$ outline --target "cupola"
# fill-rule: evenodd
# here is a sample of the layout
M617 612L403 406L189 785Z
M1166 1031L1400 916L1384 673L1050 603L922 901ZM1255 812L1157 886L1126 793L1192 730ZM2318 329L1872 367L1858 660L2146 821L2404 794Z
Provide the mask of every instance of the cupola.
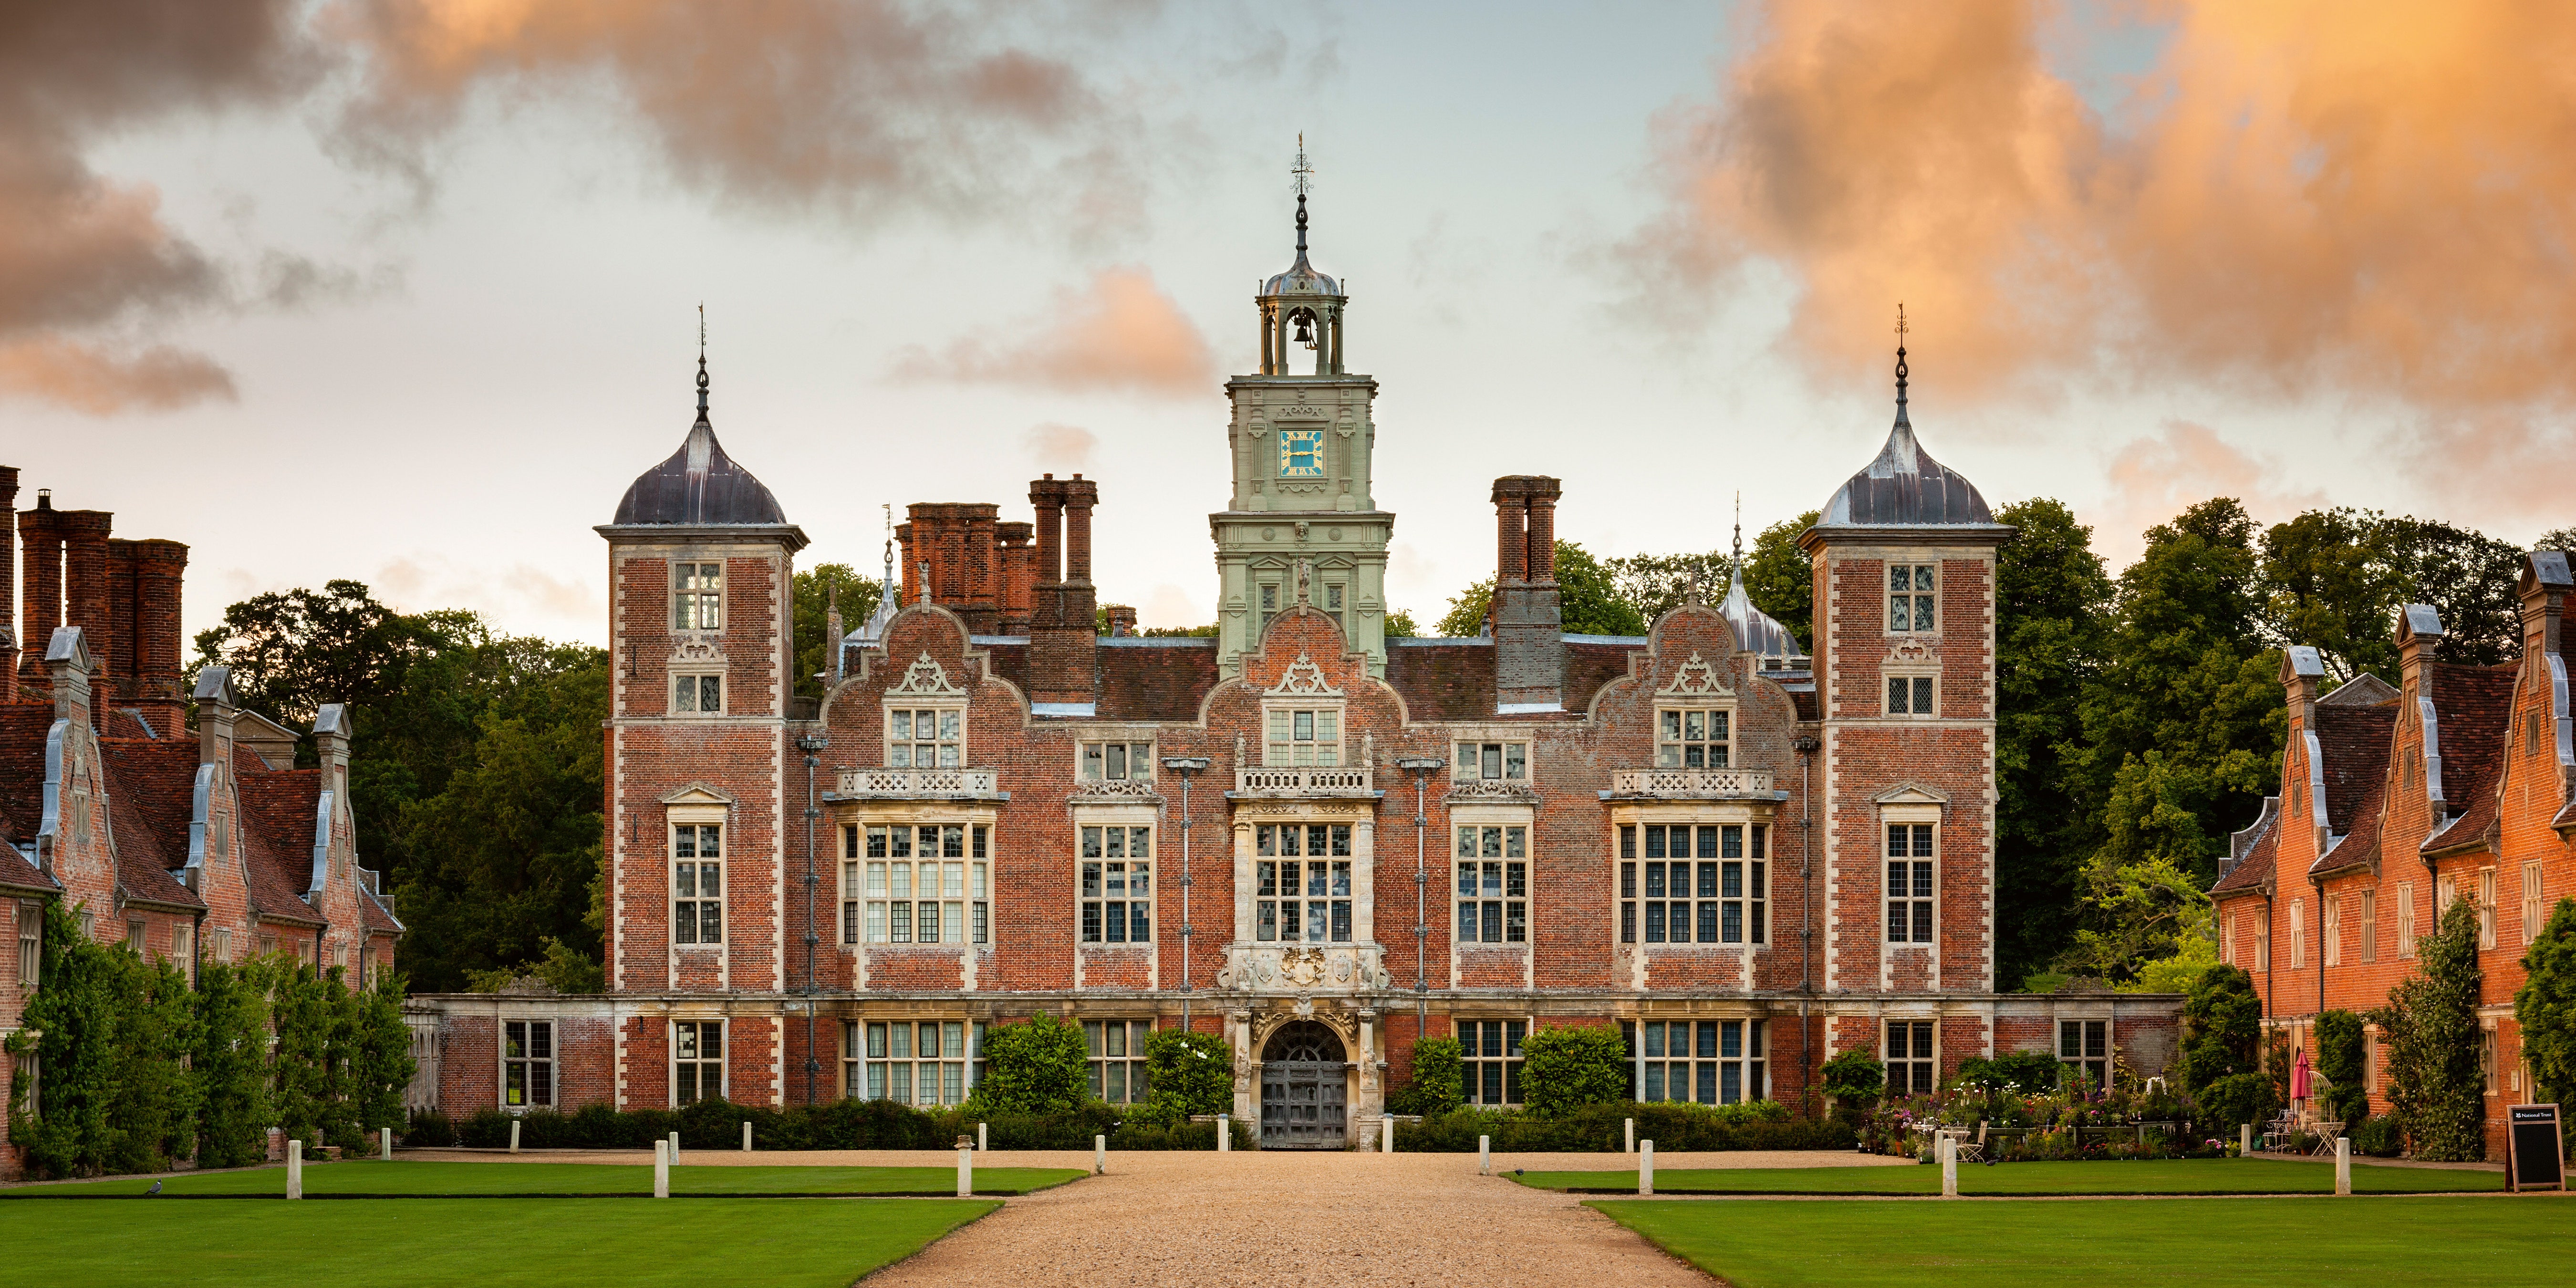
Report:
M697 377L697 418L677 452L637 478L626 492L616 511L613 525L772 526L787 523L780 506L768 488L727 455L712 430L708 412L709 378L702 350Z

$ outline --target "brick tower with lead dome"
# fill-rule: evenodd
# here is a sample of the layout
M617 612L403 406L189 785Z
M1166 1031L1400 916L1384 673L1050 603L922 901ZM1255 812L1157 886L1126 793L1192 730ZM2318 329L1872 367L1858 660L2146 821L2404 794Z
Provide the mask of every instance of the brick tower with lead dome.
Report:
M1255 300L1261 325L1260 371L1228 381L1232 493L1227 510L1209 516L1220 576L1218 665L1222 676L1235 677L1270 620L1303 600L1341 625L1353 650L1367 654L1369 674L1382 678L1386 666L1384 577L1394 515L1378 510L1372 492L1374 378L1348 372L1344 343L1347 296L1340 281L1313 268L1308 259L1307 167L1301 144L1293 172L1297 196L1295 260L1287 270L1264 281Z

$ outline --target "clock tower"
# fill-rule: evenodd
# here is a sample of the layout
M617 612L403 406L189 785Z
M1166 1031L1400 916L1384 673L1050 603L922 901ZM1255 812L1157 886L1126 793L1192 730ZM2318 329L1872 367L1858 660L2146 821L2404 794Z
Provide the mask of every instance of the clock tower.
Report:
M1232 495L1227 510L1209 516L1220 576L1219 656L1222 675L1238 675L1243 654L1258 648L1268 621L1300 600L1340 622L1351 647L1368 655L1371 675L1384 676L1385 566L1394 515L1378 510L1372 492L1374 378L1348 373L1344 345L1347 297L1341 284L1308 263L1306 199L1310 174L1301 140L1292 173L1297 196L1295 260L1287 270L1264 281L1255 301L1261 328L1261 370L1228 381Z

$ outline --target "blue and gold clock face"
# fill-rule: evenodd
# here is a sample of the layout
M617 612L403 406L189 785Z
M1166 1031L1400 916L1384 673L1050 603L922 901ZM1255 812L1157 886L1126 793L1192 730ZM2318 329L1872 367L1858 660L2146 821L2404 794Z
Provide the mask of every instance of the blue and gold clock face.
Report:
M1315 477L1324 474L1321 429L1280 432L1280 476L1285 477Z

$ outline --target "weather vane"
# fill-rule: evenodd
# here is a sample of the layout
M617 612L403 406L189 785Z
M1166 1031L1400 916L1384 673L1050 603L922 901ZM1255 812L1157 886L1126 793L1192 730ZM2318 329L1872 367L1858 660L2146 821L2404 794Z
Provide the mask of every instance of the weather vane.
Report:
M1895 331L1900 338L1900 348L1903 344L1903 337L1908 333L1909 329L1904 312L1904 304L1900 302L1898 308L1898 317Z
M1297 152L1291 168L1292 178L1292 190L1301 197L1310 191L1313 168L1307 160L1303 145L1302 130L1298 136Z

